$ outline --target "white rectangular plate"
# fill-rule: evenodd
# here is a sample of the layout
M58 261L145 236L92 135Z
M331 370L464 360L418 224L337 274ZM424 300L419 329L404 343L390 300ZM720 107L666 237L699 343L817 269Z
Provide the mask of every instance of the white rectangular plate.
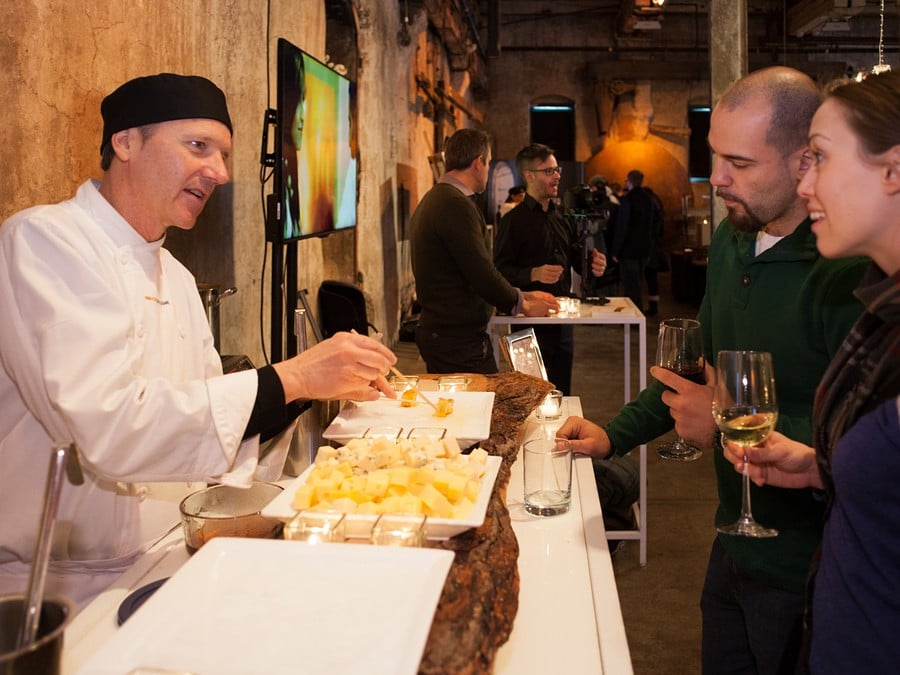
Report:
M420 401L412 407L403 407L399 399L381 398L374 401L348 402L323 433L323 438L340 441L363 437L370 427L396 426L402 428L403 437L414 427L438 427L447 429L447 434L456 438L463 448L490 437L490 427L494 398L494 392L426 392L426 396L435 403L440 396L454 399L454 411L446 417L437 417L429 405Z
M482 476L477 499L468 517L464 519L445 519L429 517L426 521L426 539L443 540L472 528L479 527L484 521L487 508L502 459L496 456L488 456L484 476ZM299 513L292 506L294 496L298 488L305 483L312 466L295 479L272 501L261 512L263 516L289 522ZM346 518L346 535L350 538L369 538L377 515L349 514Z
M222 675L319 673L416 674L435 611L454 553L445 550L370 546L357 544L318 544L278 540L216 538L207 543L128 620L80 672L84 675L123 675L139 667Z

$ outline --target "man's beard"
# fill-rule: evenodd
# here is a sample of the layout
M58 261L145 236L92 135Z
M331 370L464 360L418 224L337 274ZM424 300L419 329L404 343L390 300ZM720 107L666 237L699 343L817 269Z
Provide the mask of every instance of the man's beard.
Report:
M743 206L743 212L737 212L733 207L727 207L728 211L728 220L736 230L749 233L756 233L764 229L767 223L753 213L746 202L733 195L721 191L717 191L715 196L726 198L731 201L735 201Z

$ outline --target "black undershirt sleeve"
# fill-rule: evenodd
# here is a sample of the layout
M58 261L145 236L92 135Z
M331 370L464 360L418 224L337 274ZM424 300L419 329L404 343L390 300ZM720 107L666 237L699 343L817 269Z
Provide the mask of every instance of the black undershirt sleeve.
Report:
M293 402L286 404L283 388L275 370L270 365L258 369L258 391L252 412L243 436L246 439L259 434L261 443L273 438L282 431L305 410L311 406L310 402Z

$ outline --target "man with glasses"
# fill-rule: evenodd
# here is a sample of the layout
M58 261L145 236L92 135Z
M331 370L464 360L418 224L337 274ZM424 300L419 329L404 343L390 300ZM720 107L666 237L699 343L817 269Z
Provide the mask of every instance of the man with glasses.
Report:
M416 331L416 343L429 373L471 372L488 374L497 372L491 340L487 333L487 324L495 308L498 312L531 316L545 316L558 306L553 295L538 291L523 291L510 284L495 268L488 253L485 217L472 198L485 190L491 157L490 138L485 132L461 128L446 141L444 155L446 171L439 181L421 200L411 218L411 259L418 301L423 309Z
M516 166L526 185L525 200L501 219L494 248L494 260L498 269L511 284L525 290L538 290L561 296L570 295L572 280L571 268L580 269L582 257L585 253L575 222L565 218L556 203L562 169L558 164L552 148L536 143L525 147L516 155ZM551 382L566 395L570 394L575 329L570 325L546 324L533 326ZM599 277L606 271L606 257L594 248L590 253L592 273Z

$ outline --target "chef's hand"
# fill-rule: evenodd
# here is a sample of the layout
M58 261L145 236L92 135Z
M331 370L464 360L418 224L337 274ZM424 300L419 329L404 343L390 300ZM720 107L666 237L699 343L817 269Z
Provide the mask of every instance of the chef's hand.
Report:
M763 443L755 446L745 447L729 441L724 443L724 457L732 463L739 474L744 470L744 455L749 459L748 470L751 480L758 485L770 485L787 488L823 487L816 460L815 452L813 448L773 431Z
M558 301L552 294L542 291L529 291L523 293L523 312L526 316L537 317L548 316L551 310L558 310Z
M569 439L574 453L600 458L607 458L612 452L611 442L605 430L598 425L578 416L569 416L556 433L556 437Z
M651 367L649 374L671 390L662 392L662 400L669 408L671 416L675 423L675 430L684 440L701 448L712 448L715 429L715 423L712 416L713 383L716 370L709 364L705 364L706 385L697 384L666 369L658 366Z
M384 376L397 361L393 352L378 341L369 337L353 333L339 332L332 337L302 352L293 358L273 365L285 391L286 402L317 399L322 400L377 400L380 391L392 398L397 397Z
M605 274L607 267L607 260L605 255L595 248L592 252L592 257L591 270L593 275L597 277L601 277Z
M531 281L547 284L554 284L559 281L563 273L564 269L561 265L550 265L548 264L532 268L531 273Z

